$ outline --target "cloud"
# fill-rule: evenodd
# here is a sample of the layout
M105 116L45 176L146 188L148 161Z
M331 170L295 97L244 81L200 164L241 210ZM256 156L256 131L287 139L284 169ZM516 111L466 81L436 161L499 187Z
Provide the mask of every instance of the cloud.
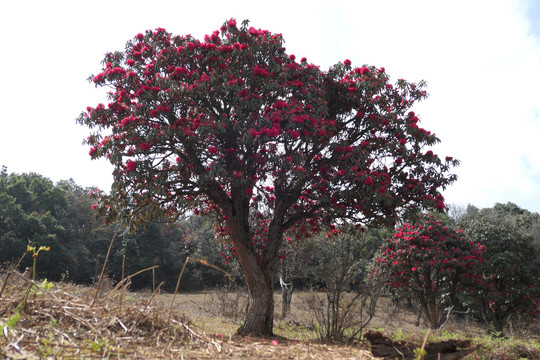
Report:
M529 210L540 211L540 190L539 185L540 153L538 143L540 136L540 31L539 25L540 5L534 0L471 1L459 0L450 2L422 1L317 1L305 2L279 1L260 3L250 1L189 3L174 1L97 1L92 2L10 2L0 5L0 30L4 33L3 48L9 50L0 59L0 66L4 70L0 95L1 114L0 163L8 165L9 172L37 171L56 180L69 177L84 185L96 184L104 188L111 182L111 168L104 162L90 162L87 148L80 145L88 130L76 125L74 119L88 105L106 102L105 92L84 81L90 74L98 72L104 52L123 49L126 41L143 30L163 27L176 34L190 33L200 38L218 28L227 18L250 19L253 26L284 34L287 51L325 68L348 57L356 66L366 64L385 67L392 80L427 81L430 97L415 109L426 129L434 131L442 141L434 150L441 156L451 155L461 160L463 165L456 169L460 179L444 193L448 202L462 204L470 203L482 207L509 200Z

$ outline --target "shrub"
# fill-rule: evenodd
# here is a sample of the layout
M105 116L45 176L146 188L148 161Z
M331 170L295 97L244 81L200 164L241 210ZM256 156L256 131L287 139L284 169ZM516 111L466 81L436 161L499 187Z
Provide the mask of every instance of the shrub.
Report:
M438 328L444 323L444 309L450 309L455 302L458 294L464 291L470 291L475 288L482 279L477 273L477 268L482 262L483 246L464 239L462 231L448 228L444 223L429 216L414 225L406 223L381 247L381 253L375 260L371 273L373 277L383 283L394 295L410 297L413 301L417 302L432 328Z

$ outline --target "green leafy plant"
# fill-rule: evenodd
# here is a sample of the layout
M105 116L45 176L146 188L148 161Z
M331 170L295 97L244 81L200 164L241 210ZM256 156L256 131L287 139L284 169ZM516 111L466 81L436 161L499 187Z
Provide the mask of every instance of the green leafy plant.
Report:
M5 327L6 326L11 329L15 328L18 323L20 319L20 312L15 312L14 314L9 317L5 323Z
M27 246L27 252L32 252L33 263L32 272L32 280L35 280L36 273L37 259L41 251L50 251L50 246L40 246L38 249L34 246ZM32 282L29 286L21 303L18 308L18 310L26 310L27 305L28 297L31 291L34 291L34 285ZM45 279L41 284L42 288L47 290L50 288L51 284ZM37 294L37 289L36 292Z
M403 330L399 329L394 332L393 337L396 341L401 341L405 339L405 336Z
M427 351L424 349L420 348L416 348L415 350L414 348L414 355L416 360L423 360L425 355L427 355Z
M39 295L43 292L40 290L44 290L46 291L50 289L53 284L54 283L50 282L46 279L45 279L36 286L38 287L32 287L31 291L37 295Z
M49 334L49 337L45 337L41 339L40 343L38 346L40 354L41 355L45 357L52 355L53 351L52 350L52 340Z
M88 340L84 342L87 342L90 348L93 352L100 353L107 349L111 347L113 343L112 339L108 341L102 338L100 338L95 341L93 340Z
M51 250L50 246L39 246L41 247L37 248L34 246L27 246L27 252L32 252L33 263L32 272L32 280L35 280L36 275L36 271L37 259L41 251L47 251L47 252Z

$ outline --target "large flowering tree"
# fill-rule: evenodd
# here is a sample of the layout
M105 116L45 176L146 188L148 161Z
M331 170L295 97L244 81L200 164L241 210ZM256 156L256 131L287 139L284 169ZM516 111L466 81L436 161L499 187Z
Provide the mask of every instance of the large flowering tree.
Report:
M372 275L377 279L382 282L396 295L408 296L419 305L425 317L433 328L438 328L444 321L445 308L452 307L460 293L471 292L482 285L482 277L478 270L482 263L482 255L485 247L464 238L463 231L448 228L444 223L431 217L426 217L416 225L407 223L398 229L390 239L381 246L381 255L376 258L372 268Z
M250 27L246 21L240 27L233 18L202 41L189 36L174 36L160 28L136 36L123 51L106 54L102 71L90 79L97 85L109 87L110 104L90 107L77 120L94 130L87 140L92 158L106 157L115 166L112 193L103 197L97 208L109 217L135 224L148 217L175 219L186 211L216 213L235 249L249 289L249 312L239 334L271 334L273 321L273 273L286 230L293 238L301 238L339 221L362 224L393 223L402 213L423 208L444 208L440 190L456 179L447 171L458 162L449 157L442 159L426 148L439 140L418 125L419 119L409 108L427 95L422 85L400 80L392 86L384 69L366 66L354 67L348 59L324 71L303 58L299 61L285 52L282 35ZM260 231L261 217L265 218L265 232Z

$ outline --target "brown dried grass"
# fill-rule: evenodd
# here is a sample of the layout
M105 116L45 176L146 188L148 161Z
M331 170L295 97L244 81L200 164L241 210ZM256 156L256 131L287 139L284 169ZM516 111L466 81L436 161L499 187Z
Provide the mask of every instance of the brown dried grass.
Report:
M2 286L4 290L0 302L0 321L3 333L0 337L0 353L2 357L15 358L41 358L49 356L67 358L95 357L108 358L177 358L194 349L210 354L221 349L220 344L203 333L195 331L183 314L172 309L170 322L166 317L164 304L156 301L155 297L141 296L127 292L127 284L100 293L96 297L96 289L64 283L53 284L48 290L39 287L39 283L23 278L19 273L9 272L3 276ZM34 285L38 292L32 292L28 298L26 309L21 309L20 305L28 284ZM21 315L18 321L13 320L17 313Z
M103 286L107 279L103 279L100 292L94 287L86 287L65 283L53 283L49 289L41 288L39 282L34 282L13 271L9 271L0 276L0 326L2 330L0 337L0 358L25 359L60 358L67 359L84 358L127 359L272 359L276 358L291 359L374 359L365 349L290 340L281 338L271 339L239 338L230 333L226 335L208 335L191 323L178 306L172 306L159 295L160 286L151 294L132 293L128 291L129 278L115 286ZM28 297L26 310L22 311L19 306L29 285L33 286L39 291L32 291ZM19 321L12 321L15 313L21 314Z

